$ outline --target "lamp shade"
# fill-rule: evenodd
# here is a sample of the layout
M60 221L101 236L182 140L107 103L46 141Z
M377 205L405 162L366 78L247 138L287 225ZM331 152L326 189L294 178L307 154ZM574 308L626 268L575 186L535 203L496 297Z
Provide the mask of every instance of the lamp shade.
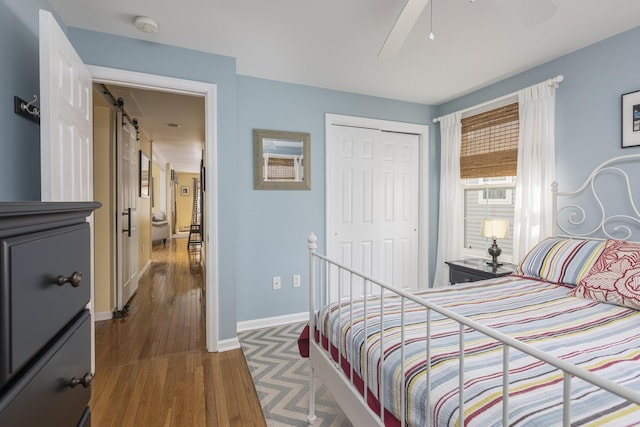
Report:
M488 237L496 239L509 238L509 225L507 219L493 219L485 218L482 223L481 234L482 237Z

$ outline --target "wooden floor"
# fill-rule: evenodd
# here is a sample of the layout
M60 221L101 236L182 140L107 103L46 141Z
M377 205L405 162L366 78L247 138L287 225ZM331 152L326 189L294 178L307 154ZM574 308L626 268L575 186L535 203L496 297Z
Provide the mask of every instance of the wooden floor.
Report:
M201 296L202 274L190 261L195 261L195 256L190 256L186 248L186 239L175 239L165 246L154 246L153 263L141 279L137 293L130 302L129 314L125 318L96 322L96 371L92 389L91 409L93 426L146 426L266 426L257 395L241 349L220 353L207 353L205 347L204 315Z

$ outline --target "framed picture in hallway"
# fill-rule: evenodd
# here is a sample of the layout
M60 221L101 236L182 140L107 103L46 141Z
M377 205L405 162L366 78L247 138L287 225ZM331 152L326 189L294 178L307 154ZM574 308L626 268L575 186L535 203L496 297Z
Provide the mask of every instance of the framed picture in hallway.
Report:
M189 188L188 186L182 186L181 189L181 195L184 196L189 196L190 193Z
M151 168L151 164L150 160L142 150L139 150L139 197L146 198L150 197L150 186Z

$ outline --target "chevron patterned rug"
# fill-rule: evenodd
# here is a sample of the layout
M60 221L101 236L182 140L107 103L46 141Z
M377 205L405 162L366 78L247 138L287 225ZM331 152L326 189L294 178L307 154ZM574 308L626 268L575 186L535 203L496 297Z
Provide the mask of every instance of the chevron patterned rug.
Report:
M240 342L260 400L266 422L269 427L292 426L307 426L308 402L308 382L309 360L301 357L298 352L297 339L304 326L304 323L293 324L239 333ZM347 427L352 425L346 417L324 385L317 378L316 383L316 420L312 426L331 427Z

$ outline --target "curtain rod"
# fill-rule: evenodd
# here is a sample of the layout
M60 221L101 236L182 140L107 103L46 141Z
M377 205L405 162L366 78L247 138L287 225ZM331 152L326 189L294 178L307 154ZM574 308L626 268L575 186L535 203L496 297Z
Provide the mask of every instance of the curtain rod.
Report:
M463 113L486 106L517 95L519 91L515 91L501 97L461 110L456 112ZM559 75L555 77L547 80L546 83L550 86L557 88L564 79L564 75ZM438 123L445 116L441 116L433 119L433 123Z

